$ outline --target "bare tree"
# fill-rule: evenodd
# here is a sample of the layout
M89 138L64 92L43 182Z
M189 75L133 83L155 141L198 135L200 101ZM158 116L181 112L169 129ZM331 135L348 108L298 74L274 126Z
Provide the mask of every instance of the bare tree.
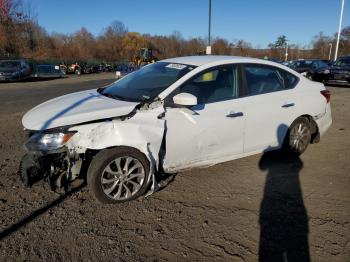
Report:
M250 53L250 49L252 49L252 48L251 44L241 39L236 41L230 45L232 48L232 52L230 52L234 55L243 56L248 56Z
M330 44L332 41L331 37L325 36L323 32L319 32L315 37L314 35L312 42L311 41L312 49L312 56L315 58L327 59L330 46Z
M340 48L339 53L341 56L344 55L349 55L350 53L350 26L348 26L342 29L340 36Z
M221 38L218 38L218 37L214 39L212 44L213 54L220 55L230 55L231 53L231 49L232 49L229 42L225 39Z

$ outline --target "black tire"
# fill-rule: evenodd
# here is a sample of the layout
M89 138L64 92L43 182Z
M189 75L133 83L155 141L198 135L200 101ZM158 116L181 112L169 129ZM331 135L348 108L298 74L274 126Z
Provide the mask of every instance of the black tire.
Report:
M127 147L116 147L118 148L105 149L96 154L90 164L87 174L87 181L88 185L94 196L99 202L107 204L113 204L125 202L133 200L137 198L145 193L147 189L147 183L149 175L150 167L148 159L139 151L135 149ZM140 162L142 166L144 171L144 175L143 182L140 182L140 188L134 193L129 197L122 199L113 199L112 196L105 193L106 189L102 183L102 179L107 175L111 175L105 170L108 166L111 168L111 162L119 158L126 158L130 157ZM129 183L127 182L121 182L113 187L119 191L116 187L122 187L122 191L125 191L124 186L119 184ZM128 179L129 175L125 175L124 179ZM115 177L120 175L114 175L113 179L119 179ZM118 172L112 171L116 173Z
M81 69L77 68L76 70L75 68L75 74L77 75L81 75Z
M311 139L311 128L310 123L308 119L304 117L300 117L294 121L289 128L285 138L284 143L282 149L285 153L289 155L298 156L305 152L305 151L310 143Z

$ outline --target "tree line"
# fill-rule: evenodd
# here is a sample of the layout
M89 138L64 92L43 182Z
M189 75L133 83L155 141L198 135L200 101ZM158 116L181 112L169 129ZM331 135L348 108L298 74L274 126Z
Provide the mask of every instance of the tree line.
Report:
M88 60L122 62L130 61L139 49L145 47L152 48L154 53L159 59L179 56L204 54L208 39L198 37L186 39L177 31L167 36L144 34L136 32L129 32L126 26L120 21L116 21L103 30L100 35L95 36L84 27L72 34L47 33L45 29L38 24L32 10L24 5L21 0L0 0L0 57L22 57L43 60L69 61L74 60ZM212 42L212 53L220 55L232 55L256 57L273 57L284 61L287 38L283 34L276 41L269 44L267 48L263 49L254 48L250 43L243 40L230 41L217 36ZM337 34L328 37L320 31L312 40L308 48L306 48L289 42L288 59L311 58L327 59L332 46L331 58L334 57L335 44ZM350 54L350 25L342 30L340 37L339 56Z

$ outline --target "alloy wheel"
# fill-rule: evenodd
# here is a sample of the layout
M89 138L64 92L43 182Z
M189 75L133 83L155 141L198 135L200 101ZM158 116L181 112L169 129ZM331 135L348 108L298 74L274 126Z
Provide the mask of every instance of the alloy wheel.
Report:
M304 152L306 149L309 143L310 139L310 130L308 126L304 123L301 122L294 126L290 132L290 136L291 146L292 147L294 151L300 152Z
M127 156L119 157L108 164L103 171L101 177L101 186L103 191L105 195L114 200L125 200L131 197L137 193L141 188L144 182L145 176L145 169L139 160L133 157Z

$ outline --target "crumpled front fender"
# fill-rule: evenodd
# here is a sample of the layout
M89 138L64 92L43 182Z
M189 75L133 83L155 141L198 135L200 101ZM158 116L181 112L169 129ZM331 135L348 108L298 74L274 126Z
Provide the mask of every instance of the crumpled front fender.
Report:
M73 150L79 154L84 153L89 149L98 150L119 146L126 146L135 148L142 152L148 158L151 167L150 170L151 173L149 177L154 179L154 174L156 173L159 163L159 154L163 139L165 128L165 121L160 117L164 112L163 105L156 108L145 110L139 110L133 117L124 120L118 119L77 126L70 128L70 131L78 131L66 145L68 149Z

